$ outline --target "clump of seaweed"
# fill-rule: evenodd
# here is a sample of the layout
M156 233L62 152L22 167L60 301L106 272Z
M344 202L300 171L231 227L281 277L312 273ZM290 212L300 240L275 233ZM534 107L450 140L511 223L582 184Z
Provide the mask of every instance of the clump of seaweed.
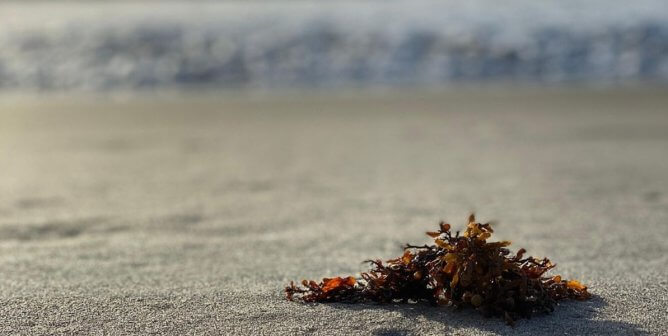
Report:
M370 271L361 273L361 280L351 276L326 278L319 282L303 280L301 287L292 282L284 289L290 301L299 300L305 302L335 302L358 303L366 302L389 303L399 302L408 303L425 302L435 305L446 305L458 308L472 307L485 316L499 316L512 326L517 319L530 317L534 314L552 312L557 301L564 299L587 300L590 296L586 286L575 280L564 280L560 275L546 276L546 272L557 266L545 258L524 257L526 250L521 248L514 256L507 248L511 243L507 241L487 242L493 232L489 223L476 223L474 215L470 215L467 228L461 236L459 230L453 235L449 224L441 221L438 231L426 233L434 239L434 245L415 246L407 244L401 257L389 260L385 264L380 260L368 260L372 267Z

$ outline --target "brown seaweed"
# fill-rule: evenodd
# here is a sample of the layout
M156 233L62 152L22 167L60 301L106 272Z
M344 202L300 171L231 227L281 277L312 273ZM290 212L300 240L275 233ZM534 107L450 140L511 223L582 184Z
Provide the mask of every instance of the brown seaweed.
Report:
M493 232L489 223L483 224L475 222L475 216L471 215L466 229L461 236L459 231L453 235L449 224L441 222L438 231L426 233L434 239L434 244L420 246L406 245L402 256L383 262L379 260L369 260L372 270L360 274L360 280L351 276L345 277L326 278L319 282L303 280L301 287L292 282L284 289L288 299L306 302L336 302L359 303L367 302L388 303L402 302L407 303L425 302L435 305L445 305L460 308L473 307L485 316L499 316L509 324L520 318L528 318L537 313L548 313L554 310L557 301L565 299L585 300L590 297L587 287L575 280L565 280L559 275L547 276L546 272L557 266L546 258L525 257L526 250L521 249L514 255L507 248L511 243L507 241L487 242Z

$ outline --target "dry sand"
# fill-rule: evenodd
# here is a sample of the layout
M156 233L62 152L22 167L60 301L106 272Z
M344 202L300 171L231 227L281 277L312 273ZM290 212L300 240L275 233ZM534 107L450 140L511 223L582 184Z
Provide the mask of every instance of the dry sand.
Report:
M197 94L154 95L114 98L4 95L0 103L0 334L225 334L272 335L513 334L668 334L668 93L662 89L562 90L517 89L446 92L327 94L291 94L272 96ZM356 273L365 269L362 259L396 257L403 242L427 242L423 232L434 227L440 218L461 226L471 209L483 220L497 219L498 239L509 239L535 256L548 256L558 263L557 272L588 284L596 297L585 303L563 302L553 314L519 322L515 328L506 327L501 320L480 318L477 313L416 305L299 304L285 301L282 290L288 280Z

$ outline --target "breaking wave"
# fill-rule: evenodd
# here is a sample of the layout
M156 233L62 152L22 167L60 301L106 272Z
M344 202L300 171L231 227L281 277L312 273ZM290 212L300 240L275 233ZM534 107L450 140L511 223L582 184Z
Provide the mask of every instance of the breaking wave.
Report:
M668 81L668 2L656 0L628 1L593 0L583 3L576 1L433 1L384 1L329 3L322 2L216 3L141 3L17 4L0 6L0 89L85 89L100 90L121 88L204 86L223 87L308 87L426 85L494 80L544 83L565 81L611 83L633 80Z

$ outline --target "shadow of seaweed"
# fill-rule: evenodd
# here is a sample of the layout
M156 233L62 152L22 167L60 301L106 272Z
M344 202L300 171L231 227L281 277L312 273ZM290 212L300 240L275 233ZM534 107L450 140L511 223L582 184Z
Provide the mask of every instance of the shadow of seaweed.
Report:
M374 336L407 336L411 335L411 332L407 330L403 329L391 328L385 328L387 329L382 329L378 330L373 333Z
M608 304L601 296L593 296L591 300L582 302L570 301L563 301L556 307L553 313L534 316L530 319L517 320L514 327L507 326L501 318L485 318L475 311L470 309L456 310L445 307L435 307L424 304L365 304L359 305L338 303L330 305L336 309L360 311L374 309L398 312L405 318L417 321L424 319L442 324L445 329L451 331L474 328L489 333L503 335L567 334L582 335L607 335L611 334L626 335L651 335L637 324L620 321L605 320L596 318L600 309ZM409 330L389 327L377 330L373 335L384 336L397 336L414 334Z

